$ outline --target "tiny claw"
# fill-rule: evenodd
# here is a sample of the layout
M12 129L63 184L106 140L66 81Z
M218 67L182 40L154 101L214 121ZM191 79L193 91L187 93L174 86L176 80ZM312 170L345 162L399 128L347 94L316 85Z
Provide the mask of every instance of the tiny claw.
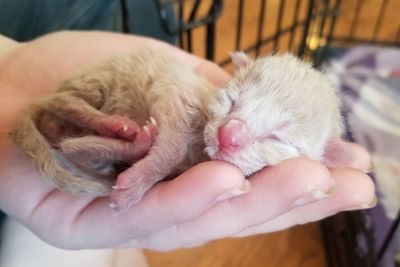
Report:
M151 124L155 125L156 126L157 126L157 122L154 117L150 117L150 120Z
M129 188L129 186L125 186L120 184L118 184L111 186L111 187L116 190L121 190L121 191Z
M110 203L109 206L110 208L114 209L118 206L114 203Z
M146 124L146 126L143 126L143 130L145 131L147 135L150 135L151 133L149 128Z
M128 126L127 125L123 125L122 129L124 129L122 130L126 132L128 130Z

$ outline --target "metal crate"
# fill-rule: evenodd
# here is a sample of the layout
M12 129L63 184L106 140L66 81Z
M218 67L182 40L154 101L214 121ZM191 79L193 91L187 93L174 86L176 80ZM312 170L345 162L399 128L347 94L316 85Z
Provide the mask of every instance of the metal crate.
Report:
M178 45L189 52L193 52L193 30L202 27L206 28L205 51L203 56L220 64L225 65L231 63L227 54L224 59L216 58L216 47L218 40L218 19L225 8L236 8L236 19L232 24L230 31L234 39L230 49L244 51L256 55L276 52L289 51L301 57L312 58L316 65L321 61L329 47L350 46L359 43L370 43L386 45L400 45L400 16L393 15L391 4L397 1L382 0L374 14L363 14L363 9L369 2L361 0L352 1L330 0L277 0L273 1L261 0L232 0L228 1L218 0L154 0L157 6L163 26L167 32L178 37ZM252 15L258 21L251 26L257 28L254 43L243 45L243 33L246 29L246 9L249 3L253 3L251 8L258 7ZM380 34L383 22L390 12L391 26L393 30L393 36L389 38ZM359 34L360 25L364 22L366 17L372 17L373 24L368 26L371 30L368 36ZM171 19L167 19L165 10L172 6L176 9L175 23L171 24ZM347 25L343 25L343 16L347 16L346 21L352 21ZM198 16L199 10L207 9L202 16ZM346 13L341 9L346 5L346 11L353 11ZM289 13L289 8L295 11ZM274 23L271 23L271 16Z

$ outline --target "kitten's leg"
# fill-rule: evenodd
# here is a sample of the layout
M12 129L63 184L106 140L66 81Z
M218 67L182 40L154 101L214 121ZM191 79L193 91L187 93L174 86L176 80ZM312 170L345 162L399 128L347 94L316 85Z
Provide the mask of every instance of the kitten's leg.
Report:
M118 176L116 185L111 195L112 207L117 210L124 210L136 203L142 198L146 191L152 187L156 183L168 176L184 159L187 153L188 145L186 141L188 138L184 132L180 133L169 129L160 129L160 132L155 143L150 150L147 156L133 165L133 166Z
M137 162L130 168L118 175L116 185L111 195L111 206L118 210L124 210L141 200L146 191L150 189L153 185L172 174L186 159L188 153L189 145L192 129L192 123L195 119L195 113L188 112L187 105L200 105L195 100L191 103L182 94L182 92L189 91L182 88L192 86L192 84L168 79L165 80L161 79L153 83L147 94L148 104L151 108L151 115L159 121L158 129L159 133L154 144L149 151L148 155ZM160 94L167 88L169 93ZM195 95L191 96L196 99Z
M131 141L134 139L140 128L135 122L126 117L118 115L108 115L95 108L98 99L94 98L86 98L74 95L74 92L63 92L56 94L47 101L46 109L54 115L80 127L94 130L103 136L116 137Z
M151 147L157 134L157 127L153 124L149 124L146 130L140 131L132 142L116 139L91 135L82 137L64 139L59 145L62 152L69 157L77 161L105 160L131 162L131 163L145 156Z
M84 128L94 130L103 136L116 137L128 140L133 140L137 131L141 129L135 122L126 117L118 115L109 115L100 111L106 101L106 99L113 91L117 91L115 80L117 73L113 73L110 69L103 66L96 69L90 69L85 71L80 74L65 81L61 84L58 90L54 95L47 99L47 105L43 106L48 111L58 117Z

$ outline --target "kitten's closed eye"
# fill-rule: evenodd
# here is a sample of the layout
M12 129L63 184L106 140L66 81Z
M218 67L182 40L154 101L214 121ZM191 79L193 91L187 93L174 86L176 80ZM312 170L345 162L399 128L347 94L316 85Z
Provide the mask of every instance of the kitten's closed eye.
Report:
M236 100L234 96L227 91L225 91L225 93L230 102L230 108L229 113L233 112L235 110L236 106Z
M277 141L281 141L279 142L285 143L283 139L282 141L282 138L280 138L278 133L277 132L281 131L288 126L289 122L290 121L283 121L274 127L259 138L262 141L270 140Z
M266 134L262 136L261 135L260 141L266 141L270 140L277 141L282 141L276 134L270 133L268 133Z

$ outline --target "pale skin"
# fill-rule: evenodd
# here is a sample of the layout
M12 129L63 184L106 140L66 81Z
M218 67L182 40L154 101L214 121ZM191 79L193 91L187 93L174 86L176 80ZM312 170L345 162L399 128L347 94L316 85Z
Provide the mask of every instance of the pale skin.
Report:
M370 169L370 157L364 148L355 144L347 143L355 151L356 159L349 167L329 169L317 162L306 159L293 159L285 161L274 167L266 168L249 178L251 188L244 182L245 178L239 169L230 164L216 161L203 163L192 168L173 180L156 185L145 196L140 203L118 216L109 206L109 198L78 197L58 190L41 179L24 153L18 150L7 136L22 109L35 99L54 90L65 77L84 63L102 60L117 52L133 53L142 45L156 46L160 49L169 49L185 62L187 66L217 85L223 85L230 76L216 65L180 51L168 45L149 39L110 33L92 32L62 32L48 35L28 43L18 43L0 36L0 134L0 209L20 221L45 241L60 247L71 249L117 247L133 247L166 250L202 244L215 239L226 237L244 236L281 230L295 225L315 221L345 210L368 208L374 201L374 185L365 172Z

